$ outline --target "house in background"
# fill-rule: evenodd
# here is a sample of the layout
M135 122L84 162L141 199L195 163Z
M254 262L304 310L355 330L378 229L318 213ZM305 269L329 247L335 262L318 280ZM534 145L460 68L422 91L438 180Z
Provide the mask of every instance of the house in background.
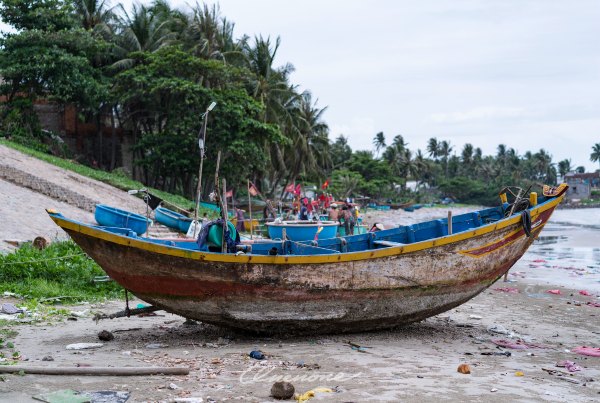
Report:
M589 199L591 196L592 189L600 189L600 171L592 173L569 173L565 175L564 180L569 186L567 193L567 199Z

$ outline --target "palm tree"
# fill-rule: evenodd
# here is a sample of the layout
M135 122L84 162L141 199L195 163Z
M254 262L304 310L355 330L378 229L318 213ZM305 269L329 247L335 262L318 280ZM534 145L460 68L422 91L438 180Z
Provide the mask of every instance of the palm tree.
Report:
M442 162L444 166L445 174L446 177L448 177L448 166L449 158L450 154L453 149L453 148L448 141L445 140L440 143L439 144L439 154L442 158Z
M461 170L463 175L470 176L472 173L472 166L474 162L474 149L471 143L465 144L461 153L461 163L462 161Z
M253 73L253 77L250 88L252 96L259 101L264 107L263 121L273 123L281 123L290 117L286 110L286 104L292 104L298 95L295 91L296 87L289 85L289 76L294 70L293 66L289 63L276 69L273 65L281 41L279 36L273 44L268 36L265 40L262 36L254 37L254 46L246 44L244 51L248 68Z
M218 59L225 62L227 58L233 55L241 56L243 47L247 37L243 37L241 41L236 42L233 38L234 24L221 15L219 5L215 4L211 7L205 3L202 7L198 3L191 14L188 18L185 39L186 45L194 55L207 59Z
M558 162L558 172L563 179L565 175L573 170L572 164L570 159L565 159L563 160Z
M159 9L155 10L143 5L133 4L131 14L123 10L124 15L120 17L117 32L117 38L115 50L115 55L118 60L111 67L116 70L122 70L131 67L135 61L128 56L132 52L141 51L154 52L162 47L174 43L178 33L171 31L170 27L174 21L165 18L164 3L158 2Z
M556 170L553 165L552 158L544 149L540 149L540 151L533 155L534 166L535 170L536 178L543 181L547 183L554 183L556 180Z
M414 163L416 171L415 178L417 182L417 186L416 189L418 190L421 184L430 180L431 178L431 166L430 161L426 159L420 149L418 149L415 155L414 159Z
M436 138L430 138L428 142L427 149L428 153L430 157L437 161L437 159L439 156L439 146L438 142Z
M290 170L290 175L289 182L293 183L301 173L319 175L323 176L325 170L331 167L331 157L329 151L328 127L322 120L322 116L327 107L320 109L316 107L316 101L312 103L312 94L306 90L300 97L297 105L296 122L292 129L296 131L292 139L293 143L286 155L289 156L287 165Z
M596 143L592 148L592 152L590 156L590 160L593 162L599 162L600 164L600 143Z
M109 24L115 20L116 16L114 12L115 7L109 7L109 0L74 0L73 3L75 10L82 27L86 30L92 30L96 32L105 32L110 31Z
M385 148L386 146L385 136L383 132L378 132L375 136L373 140L373 144L375 147L377 154L377 158L378 158L380 150Z
M408 145L408 143L406 143L402 135L399 134L395 136L392 142L392 145L397 147L399 149L405 149Z

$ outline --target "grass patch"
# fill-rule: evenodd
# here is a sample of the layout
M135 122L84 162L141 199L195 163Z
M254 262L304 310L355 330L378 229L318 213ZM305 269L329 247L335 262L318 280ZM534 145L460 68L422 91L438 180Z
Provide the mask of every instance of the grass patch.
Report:
M106 276L105 272L92 260L72 241L53 242L49 247L40 251L30 245L26 245L12 253L4 255L0 254L0 291L9 291L17 294L34 303L50 298L65 297L61 299L70 303L84 301L95 301L116 298L123 298L124 292L121 286L114 282L108 282L94 283L94 276Z

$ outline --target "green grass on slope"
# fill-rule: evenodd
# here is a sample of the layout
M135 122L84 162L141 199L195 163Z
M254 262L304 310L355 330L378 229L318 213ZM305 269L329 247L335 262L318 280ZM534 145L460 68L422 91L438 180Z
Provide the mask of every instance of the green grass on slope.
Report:
M80 247L71 241L62 241L53 243L43 250L39 250L28 244L9 254L0 254L0 292L9 291L20 295L29 300L41 300L49 298L62 297L68 302L91 301L120 297L124 295L122 287L114 282L94 282L94 277L107 275L102 269L82 251Z

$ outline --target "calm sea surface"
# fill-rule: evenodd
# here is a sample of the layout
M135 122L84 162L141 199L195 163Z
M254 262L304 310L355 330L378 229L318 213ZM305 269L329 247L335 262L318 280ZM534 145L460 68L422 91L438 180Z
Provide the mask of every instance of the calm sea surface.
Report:
M528 282L553 284L566 287L600 293L600 208L592 209L558 210L554 212L549 222L545 227L536 241L519 262L511 270L511 278Z

